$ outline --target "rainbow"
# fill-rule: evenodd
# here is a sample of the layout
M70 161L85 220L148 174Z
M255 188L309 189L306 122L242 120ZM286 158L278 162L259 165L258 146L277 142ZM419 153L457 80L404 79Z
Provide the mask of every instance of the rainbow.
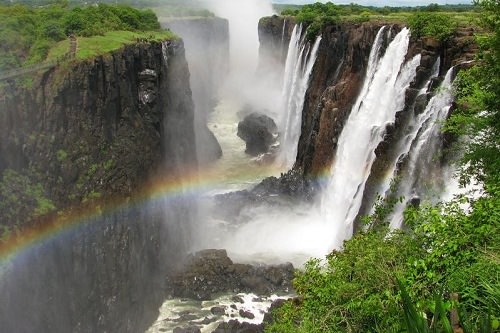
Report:
M171 200L182 197L199 195L201 193L206 193L212 189L219 187L225 182L236 182L245 183L262 177L262 169L257 169L228 177L213 172L209 169L202 172L185 172L181 177L158 177L152 180L132 198L124 198L106 199L106 201L93 201L76 207L72 207L61 213L46 217L43 221L25 229L19 230L0 242L0 265L13 260L22 254L28 252L37 245L69 233L76 232L101 216L123 209L137 207L163 200ZM280 172L275 168L267 168L266 172Z

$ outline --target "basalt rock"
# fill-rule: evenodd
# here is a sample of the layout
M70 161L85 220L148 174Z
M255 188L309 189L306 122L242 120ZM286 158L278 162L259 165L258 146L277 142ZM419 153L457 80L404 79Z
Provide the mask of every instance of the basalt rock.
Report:
M290 289L294 271L293 266L289 264L262 266L254 266L247 264L240 264L234 263L227 255L226 250L204 250L194 254L187 258L185 265L175 274L168 277L168 294L175 297L182 297L200 300L209 300L218 293L227 292L252 292L257 294L268 295L279 290L284 291Z
M273 119L266 115L261 113L253 112L246 116L243 120L239 122L238 127L237 135L246 142L246 148L245 152L250 155L255 156L269 152L271 145L275 144L278 136L278 129Z
M260 333L264 332L264 326L261 324L253 324L246 322L240 322L234 319L227 322L222 323L211 333Z
M0 327L4 332L143 332L156 317L163 295L157 291L162 289L166 272L177 254L182 253L179 233L166 225L165 220L189 220L187 203L180 200L169 206L160 207L151 205L129 207L127 200L134 197L159 172L173 177L186 168L196 164L193 118L193 105L182 41L146 42L126 46L114 52L83 61L75 61L50 70L34 80L32 87L8 86L0 93L0 170L13 169L30 177L37 177L37 185L57 208L66 211L56 217L66 217L72 227L59 232L43 219L34 224L32 230L50 231L50 237L8 261L1 261L0 298Z
M334 162L338 141L346 121L362 87L366 73L370 51L377 33L382 26L386 25L386 31L383 35L382 54L393 37L403 28L398 24L385 24L379 20L361 23L343 23L327 25L321 31L322 38L305 97L302 113L302 124L296 161L293 167L307 179L314 179L323 174L325 170L329 170ZM384 139L375 152L377 157L372 167L370 175L365 187L363 202L360 212L364 214L368 212L377 195L376 191L383 176L390 166L395 154L395 143L400 139L411 116L423 111L425 103L450 67L473 59L477 49L471 29L460 29L449 41L441 42L432 38L411 38L406 59L411 59L417 54L421 54L421 62L416 71L416 77L405 94L405 107L396 114L396 122L387 127ZM287 36L284 18L271 17L265 20L261 20L259 30L262 34L271 33L274 37L261 37L265 43L276 43L282 36ZM440 59L439 73L440 77L431 82L430 95L418 97L418 93L430 76L434 65Z

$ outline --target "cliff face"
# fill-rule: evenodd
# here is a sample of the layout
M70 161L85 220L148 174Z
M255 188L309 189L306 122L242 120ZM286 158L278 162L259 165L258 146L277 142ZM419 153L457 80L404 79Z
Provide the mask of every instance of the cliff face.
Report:
M160 167L163 161L169 166L193 162L193 107L189 85L189 76L181 42L170 42L163 55L161 43L145 43L137 46L128 46L119 52L75 64L70 68L60 67L48 72L30 89L8 88L0 102L0 172L9 167L15 169L32 168L42 175L51 199L61 206L93 197L119 194L128 196L150 175ZM175 152L182 149L186 155L178 156Z
M178 199L175 204L142 202L135 199L138 191L154 176L177 177L189 167L196 165L193 104L189 84L189 74L182 41L170 41L163 44L154 42L127 46L111 54L87 61L64 65L46 73L29 88L10 87L0 99L0 171L14 169L42 187L45 195L58 209L72 206L73 227L58 232L17 254L11 262L0 262L0 321L3 332L143 332L154 320L163 298L162 288L165 274L176 258L175 253L182 255L182 241L178 229L179 221L188 222L189 203ZM107 206L108 198L122 197L119 205ZM85 208L78 207L82 201L92 208L92 214ZM103 205L104 212L94 209L96 205Z
M370 50L377 33L384 24L380 22L366 22L364 23L344 23L328 26L323 29L317 59L312 72L303 108L301 136L298 145L298 152L294 168L301 170L306 177L314 177L330 168L334 158L338 139L344 124L363 84ZM461 30L450 42L442 43L430 38L412 39L407 56L409 58L418 53L422 53L422 61L417 70L417 77L412 84L406 99L406 111L415 101L416 95L411 93L422 85L428 77L437 58L441 57L440 75L444 75L450 66L473 58L475 47L471 30ZM294 24L290 18L270 17L260 20L259 31L261 35L261 53L274 58L277 63L283 62L285 51L275 52L276 49L282 50L281 41L289 41L289 30ZM384 141L376 153L381 154L385 147L390 146L390 142ZM397 25L390 25L393 37L402 27ZM267 48L274 48L273 52ZM402 118L401 113L398 118Z
M197 153L200 164L214 161L222 156L222 150L215 136L207 127L207 119L217 102L219 90L229 70L229 27L228 20L216 17L196 18L167 18L161 19L161 25L172 30L184 40L190 73L190 85L193 92L193 97L195 108L196 145L198 149Z

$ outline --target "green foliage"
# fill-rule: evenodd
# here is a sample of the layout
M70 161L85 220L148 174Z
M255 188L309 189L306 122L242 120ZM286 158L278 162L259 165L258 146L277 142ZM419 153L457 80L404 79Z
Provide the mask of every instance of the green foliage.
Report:
M414 37L433 37L441 41L445 41L452 37L456 30L457 24L448 16L440 13L432 12L418 12L408 17L408 24Z
M111 31L98 36L86 37L82 37L78 38L78 48L76 54L76 59L86 59L105 54L114 50L118 49L124 45L139 41L156 42L167 40L173 40L179 38L170 31L133 32L129 31ZM69 40L64 40L52 47L47 57L47 60L54 60L60 57L66 53L69 47Z
M10 169L6 169L3 173L2 179L0 183L0 221L8 223L7 227L10 228L21 226L25 223L30 221L35 218L48 213L55 209L54 205L46 196L46 191L41 183L34 180L27 176Z
M296 17L297 21L304 24L308 26L307 31L307 38L312 41L318 35L325 25L332 24L338 22L340 17L339 12L338 6L337 6L330 2L324 4L319 2L314 4L304 5L299 11L293 12Z
M440 296L435 297L434 313L432 319L432 324L430 325L425 317L417 309L413 303L404 285L401 281L398 281L399 289L400 287L403 306L404 318L404 326L409 333L429 333L433 332L436 333L440 332L447 333L453 333L453 330L449 321L446 315L448 310L442 301Z
M62 162L66 160L68 156L68 154L65 150L61 149L56 152L57 161Z
M486 34L478 36L480 51L473 67L460 73L458 79L459 110L453 115L448 124L448 129L470 138L469 143L466 147L463 162L463 180L473 177L484 182L488 192L497 194L500 189L499 185L500 153L500 78L498 74L500 70L500 4L496 1L487 0L478 2L484 10L481 22Z
M50 52L51 48L71 34L88 37L99 35L103 35L107 32L116 30L137 32L146 31L158 31L160 26L155 13L149 9L141 10L122 5L111 5L103 4L69 8L65 2L57 2L48 6L32 8L22 5L0 6L0 50L0 70L5 70L17 67L41 62L45 60ZM69 52L67 47L64 52Z
M406 266L406 258L412 256L420 251L407 235L398 231L389 237L381 230L357 234L353 239L344 243L344 248L342 252L333 252L327 259L326 263L322 264L319 260L312 260L306 264L304 271L297 274L294 283L297 292L303 300L300 306L290 306L286 309L287 319L283 321L279 320L268 329L269 332L279 332L280 328L287 327L286 332L388 332L395 331L399 326L399 316L401 309L398 303L398 289L395 277L403 273ZM295 322L297 323L293 329L288 328Z

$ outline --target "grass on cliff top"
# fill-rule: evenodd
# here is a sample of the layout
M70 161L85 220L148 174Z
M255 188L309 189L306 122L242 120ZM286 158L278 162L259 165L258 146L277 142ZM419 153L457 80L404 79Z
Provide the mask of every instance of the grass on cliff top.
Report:
M77 43L76 60L83 60L105 54L118 49L125 45L135 43L139 40L155 41L159 41L177 39L178 37L170 31L152 31L142 32L120 31L110 31L101 36L83 37L77 37ZM50 49L47 60L54 60L65 55L68 51L70 46L69 40L63 40Z

